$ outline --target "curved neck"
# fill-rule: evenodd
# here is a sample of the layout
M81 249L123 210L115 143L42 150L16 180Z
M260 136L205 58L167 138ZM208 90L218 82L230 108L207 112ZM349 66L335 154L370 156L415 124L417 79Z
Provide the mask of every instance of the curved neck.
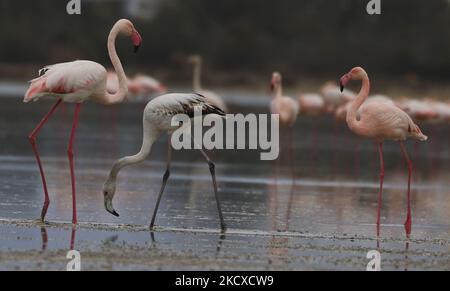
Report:
M111 94L105 90L105 95L102 101L106 104L114 104L123 102L128 92L127 78L120 60L117 53L115 46L115 41L117 37L121 30L120 25L115 25L112 29L109 35L107 44L109 56L114 67L116 73L118 77L119 85L119 90L115 94Z
M274 94L274 98L277 99L275 98L279 98L283 96L283 87L282 82L281 84L280 82L278 86L276 86Z
M358 95L352 102L346 118L348 126L354 131L358 133L362 130L361 125L360 127L360 122L357 118L358 111L362 105L366 100L367 99L370 92L370 82L369 78L366 73L362 80L362 87Z
M159 135L157 131L152 131L150 124L144 127L143 141L141 149L137 154L133 156L125 157L116 161L111 170L108 180L115 183L117 179L118 174L123 168L143 162L150 154L153 143L155 142Z
M200 60L196 62L195 62L194 66L193 79L193 87L194 91L201 91L202 89L201 83L202 65L202 61Z

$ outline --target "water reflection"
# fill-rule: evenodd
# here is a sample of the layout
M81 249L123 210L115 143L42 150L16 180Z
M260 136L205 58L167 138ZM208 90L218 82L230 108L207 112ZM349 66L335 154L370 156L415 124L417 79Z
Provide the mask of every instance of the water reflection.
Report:
M49 246L49 237L48 233L47 228L44 224L40 229L41 237L41 252L43 252L43 253L47 251ZM70 238L69 242L70 242L69 246L69 250L75 250L76 238L76 234L77 230L75 226L74 226L71 228L70 235L69 239Z
M220 192L225 218L232 229L273 230L319 233L325 231L352 233L356 229L359 234L375 236L373 225L376 214L379 162L372 142L356 138L343 123L337 123L331 118L301 117L294 130L293 155L289 155L289 149L283 148L279 164L261 162L256 154L234 151L214 151ZM147 225L163 173L166 147L163 140L155 145L149 161L138 167L125 170L118 186L117 203L124 212L118 220L104 212L100 190L113 160L121 156L136 152L141 142L141 104L135 104L114 108L118 115L112 119L113 111L87 103L78 136L76 174L79 182L78 199L79 220L86 221ZM25 108L13 100L1 100L0 113L0 180L0 213L5 217L32 219L38 217L43 200L42 187L29 145L25 137L49 104L45 102L38 103L32 108ZM450 147L447 127L441 125L425 126L424 131L430 134L430 143L408 145L415 163L412 197L414 227L413 235L423 237L433 233L434 229L450 229ZM198 228L217 228L217 216L208 168L197 153L183 152L176 155L173 172L158 218L158 225L164 226ZM51 202L48 217L49 221L62 220L67 221L71 216L71 195L68 162L66 157L67 137L70 125L57 119L72 118L60 112L42 133L40 147L48 179ZM393 230L387 228L385 234L404 239L404 233L399 231L405 216L406 170L395 143L387 143L385 147L386 173L386 186L383 197L382 225L397 225ZM28 113L19 119L14 118L19 109ZM288 145L288 135L282 135L281 145ZM17 123L14 130L7 125L14 119ZM251 108L235 108L235 112L254 110ZM68 115L72 115L72 110L67 110ZM445 237L445 230L439 233Z

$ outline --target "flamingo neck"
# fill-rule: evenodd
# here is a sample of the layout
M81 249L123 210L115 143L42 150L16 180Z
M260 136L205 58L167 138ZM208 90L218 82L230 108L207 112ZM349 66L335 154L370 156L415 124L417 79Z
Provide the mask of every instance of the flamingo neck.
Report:
M348 125L351 130L358 134L363 134L364 130L360 123L357 117L358 111L362 105L368 97L370 92L370 82L369 78L367 74L365 74L362 80L362 87L359 93L356 98L352 102L349 111L348 111L346 120Z
M108 104L114 104L123 102L123 101L128 93L128 89L127 78L125 73L121 62L118 56L115 45L116 38L123 28L120 24L116 24L112 29L109 35L107 44L109 56L114 67L116 73L118 77L119 86L119 90L114 94L110 94L109 92L105 92L103 103Z
M202 90L201 81L202 67L202 63L201 61L197 61L194 66L193 81L193 89L198 92Z
M136 155L132 156L125 157L116 161L111 170L108 181L116 183L117 178L119 173L123 168L137 164L142 162L149 156L151 152L152 146L158 137L159 133L150 129L149 126L144 126L144 130L143 143L140 151Z
M276 87L275 91L274 96L275 99L280 98L283 96L283 87L281 83Z

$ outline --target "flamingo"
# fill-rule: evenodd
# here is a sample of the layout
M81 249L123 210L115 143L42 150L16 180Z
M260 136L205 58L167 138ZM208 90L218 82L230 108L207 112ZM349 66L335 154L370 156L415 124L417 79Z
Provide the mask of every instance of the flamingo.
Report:
M300 113L307 115L319 115L323 112L325 108L325 104L324 100L321 95L317 94L304 94L299 97L299 103Z
M274 72L272 76L270 88L273 93L274 91L273 99L271 103L271 114L278 114L279 116L280 125L285 126L289 128L289 160L291 161L292 169L293 171L293 129L294 125L297 120L300 110L299 103L290 97L284 96L283 94L282 75L278 72Z
M202 68L203 61L201 55L193 55L188 58L188 62L194 66L193 79L193 88L194 92L198 93L204 96L210 104L212 104L226 112L229 111L225 103L220 96L213 92L208 90L204 90L201 84Z
M161 82L150 76L140 74L131 79L127 79L128 91L132 94L136 96L146 96L155 93L159 94L163 94L167 92L167 87L162 84ZM119 83L117 73L110 71L108 71L107 78L107 90L110 94L114 94L118 91L119 87Z
M321 94L325 103L326 111L329 112L333 112L339 107L349 102L355 98L356 94L348 89L344 90L344 92L340 92L339 86L334 82L326 82L320 90L320 94Z
M430 104L422 100L412 99L405 97L401 97L399 101L397 102L399 107L406 112L415 119L423 121L429 121L437 118L438 114Z
M349 128L356 134L363 137L375 139L379 146L379 151L381 168L380 177L380 188L378 198L377 227L377 231L378 237L380 230L380 216L384 174L383 147L384 140L393 140L399 142L401 150L408 166L407 217L405 224L406 235L410 237L412 224L411 215L411 203L410 198L411 176L413 164L409 157L403 142L409 138L421 141L425 141L429 138L424 135L420 129L413 121L410 116L398 107L392 102L374 101L365 103L370 91L370 81L368 75L364 69L360 67L355 67L340 79L341 89L343 91L346 85L352 80L362 80L362 87L360 92L352 102L346 118ZM360 116L358 117L358 110Z
M289 97L283 95L282 76L279 72L275 72L272 74L271 85L271 90L274 94L273 99L271 105L271 110L272 114L280 114L280 124L292 128L296 122L300 109L299 105L293 98Z
M170 176L170 170L172 155L171 134L178 128L172 126L172 119L179 114L184 114L192 118L194 117L194 111L195 107L202 107L202 115L212 115L225 116L225 113L219 108L212 104L203 96L199 94L175 94L168 94L157 97L148 103L144 111L143 120L143 141L141 151L133 156L125 157L116 161L113 166L103 188L105 210L117 217L120 217L113 206L113 201L116 191L117 178L120 171L125 167L137 164L143 162L150 154L152 146L165 131L169 134L167 165L166 171L163 177L163 182L158 197L150 225L151 231L154 227L156 217L163 193ZM207 162L211 173L220 222L222 231L226 230L217 189L217 185L215 171L215 165L202 148L200 151Z
M137 95L144 96L149 95L154 93L161 94L165 94L167 91L167 87L161 83L161 82L150 76L141 74L137 74L132 80L129 86L130 93Z
M95 62L83 60L52 65L44 68L39 71L39 77L31 81L30 86L25 95L24 102L37 101L46 95L57 99L55 104L28 137L35 155L40 172L45 196L45 200L40 219L44 222L50 202L44 171L36 144L36 140L40 131L62 102L75 103L75 113L67 152L70 164L72 191L73 212L72 223L77 225L76 196L76 188L74 166L73 146L81 105L85 100L91 100L106 105L119 103L123 101L128 92L127 85L127 79L123 68L115 48L115 42L117 35L122 34L131 37L136 53L142 42L142 38L131 22L125 19L121 19L115 23L109 35L107 45L110 58L119 78L119 90L114 94L110 94L106 90L107 71L103 66Z

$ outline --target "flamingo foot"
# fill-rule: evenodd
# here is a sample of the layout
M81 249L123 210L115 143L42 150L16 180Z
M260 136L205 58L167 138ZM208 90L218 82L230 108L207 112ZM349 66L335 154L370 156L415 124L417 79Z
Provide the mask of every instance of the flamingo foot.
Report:
M50 201L49 200L45 200L43 208L41 212L41 222L44 223L45 223L45 219L49 205L50 205Z
M222 234L226 233L228 228L226 224L221 224L221 233L224 233Z

